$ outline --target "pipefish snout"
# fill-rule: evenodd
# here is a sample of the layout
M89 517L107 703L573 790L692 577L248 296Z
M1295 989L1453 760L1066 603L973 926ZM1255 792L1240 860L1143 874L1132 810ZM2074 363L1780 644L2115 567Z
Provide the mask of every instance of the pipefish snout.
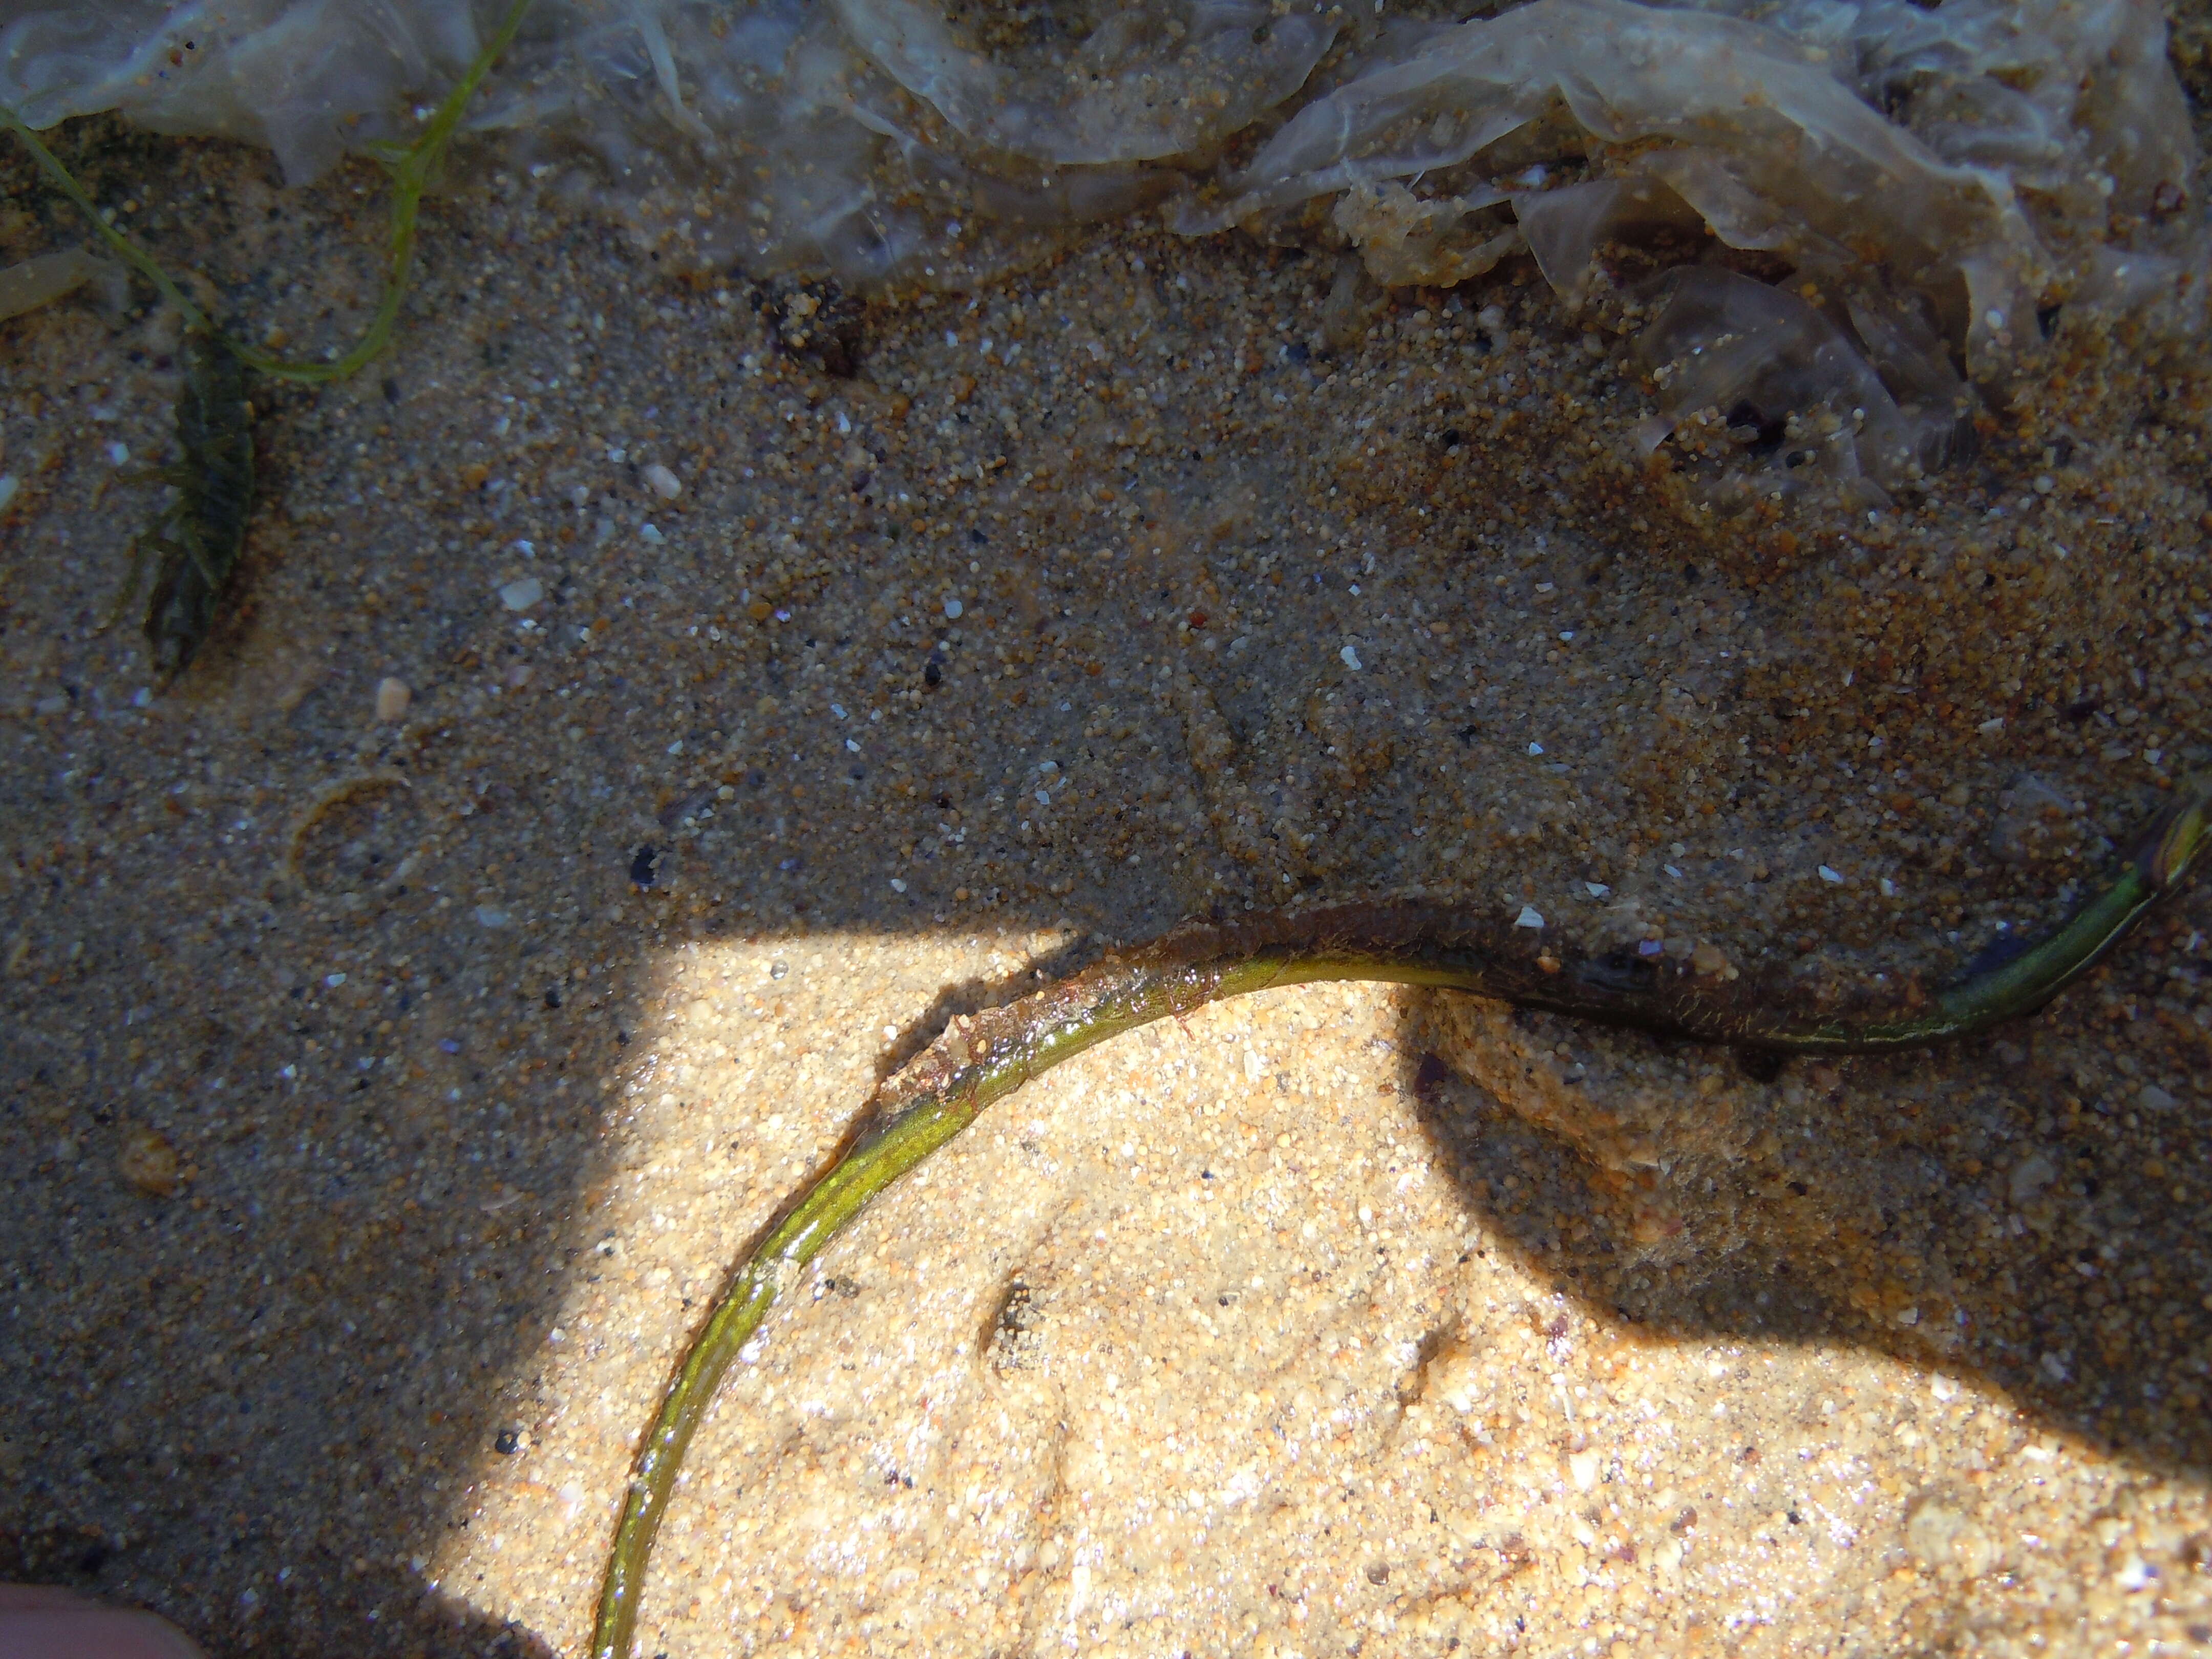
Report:
M2109 884L2042 940L1996 966L1932 992L1912 975L1888 975L1854 990L1818 989L1773 977L1729 978L1667 958L1607 952L1575 957L1535 942L1528 931L1427 900L1379 901L1256 913L1229 922L1185 927L1010 1005L955 1022L926 1053L883 1086L826 1168L793 1197L732 1275L720 1301L690 1349L643 1443L610 1553L590 1651L595 1659L628 1659L652 1546L685 1451L726 1370L799 1272L885 1188L961 1133L985 1108L1059 1063L1123 1031L1228 997L1303 982L1364 980L1458 989L1522 1006L1668 1036L1783 1054L1895 1052L1967 1036L2033 1011L2096 964L2186 875L2212 837L2212 774L2190 779L2148 826Z

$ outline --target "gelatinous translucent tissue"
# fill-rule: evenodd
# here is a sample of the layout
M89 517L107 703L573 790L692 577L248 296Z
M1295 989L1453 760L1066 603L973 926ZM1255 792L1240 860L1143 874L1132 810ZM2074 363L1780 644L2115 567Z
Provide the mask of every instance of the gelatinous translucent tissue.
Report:
M1685 421L1711 409L1743 443L1743 465L1733 470L1729 483L1757 495L1790 495L1811 486L1839 484L1850 500L1877 500L1879 485L1932 474L1948 460L1971 404L1934 326L1911 302L1870 295L1853 301L1839 323L1799 294L1711 264L1692 264L1671 271L1656 285L1665 301L1637 339L1638 355L1657 382L1660 411L1637 434L1645 453L1657 447Z
M1044 45L966 40L931 8L903 0L541 0L473 125L507 130L523 162L554 190L612 207L670 238L702 264L736 258L759 270L827 267L850 282L944 264L950 276L1018 257L1024 236L1039 228L1116 217L1157 200L1181 175L1147 164L1202 151L1298 92L1334 36L1336 25L1300 7L1243 0L1157 0L1075 18ZM295 183L317 175L349 147L404 134L410 106L431 103L467 64L498 6L428 0L212 0L175 6L140 0L57 6L49 0L0 0L0 94L36 126L111 107L161 131L218 134L269 143Z
M0 271L0 321L50 303L88 283L95 284L105 308L119 313L129 301L128 283L122 268L78 246L61 249L29 258Z
M1182 0L948 15L920 0L541 0L474 124L501 131L541 187L624 214L676 259L956 283L1022 258L1061 228L1158 206L1193 234L1237 225L1356 247L1384 284L1454 284L1525 248L1570 305L1609 280L1607 250L1671 235L1678 259L1732 248L1790 287L1675 273L1642 349L1665 383L1668 418L1737 409L1763 428L1791 412L1811 420L1784 453L1890 485L1941 460L1968 380L2002 387L2058 309L2172 338L2203 329L2209 245L2196 150L2154 0L1727 0L1650 7L1619 0L1538 0L1461 24L1363 21L1352 39L1312 0ZM296 180L370 139L400 136L477 50L492 0L0 0L0 94L39 125L109 107L163 131L220 133L270 144ZM1218 158L1263 117L1274 130L1237 166Z
M1510 12L1415 37L1296 113L1231 181L1225 200L1182 215L1193 229L1267 215L1326 194L1434 174L1463 191L1463 171L1505 192L1547 276L1566 294L1578 293L1599 245L1637 218L1693 217L1729 247L1775 253L1815 281L1848 283L1869 276L1925 295L1979 374L1997 374L2038 307L2064 295L2131 308L2162 306L2168 327L2201 325L2205 264L2203 212L2186 201L2197 158L2185 102L2164 57L2163 21L2153 0L1954 0L1932 11L1901 0L1802 0L1659 9L1615 0L1535 0ZM2121 248L2111 245L2115 216L2134 223ZM1551 174L1563 162L1586 175L1562 184Z
M2154 334L2197 334L2204 326L2208 245L2202 204L2190 200L2198 157L2151 0L2069 3L1954 0L1932 11L1901 0L1804 0L1657 10L1615 0L1536 0L1511 12L1414 38L1301 110L1261 148L1217 203L1182 212L1188 229L1283 216L1316 197L1344 192L1334 216L1382 280L1407 280L1406 260L1385 237L1357 235L1344 204L1418 178L1437 196L1506 204L1433 246L1434 278L1461 272L1470 251L1500 258L1503 212L1563 296L1583 299L1604 245L1660 228L1703 228L1726 247L1776 256L1823 307L1744 278L1679 280L1639 349L1661 375L1663 428L1710 408L1747 413L1757 427L1799 416L1796 437L1773 444L1778 485L1823 475L1893 486L1941 463L1965 408L1945 348L1979 381L2002 386L2054 309L2142 319Z

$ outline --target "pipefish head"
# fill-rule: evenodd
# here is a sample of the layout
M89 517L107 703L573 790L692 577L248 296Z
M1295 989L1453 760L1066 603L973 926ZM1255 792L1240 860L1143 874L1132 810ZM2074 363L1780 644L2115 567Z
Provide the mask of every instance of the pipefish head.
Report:
M2136 867L2142 881L2154 890L2165 891L2178 883L2212 836L2212 772L2197 774L2185 780L2138 856Z
M167 688L185 671L213 627L221 596L219 588L209 580L205 564L181 545L161 538L153 544L162 557L146 611L143 630L150 652L157 683Z

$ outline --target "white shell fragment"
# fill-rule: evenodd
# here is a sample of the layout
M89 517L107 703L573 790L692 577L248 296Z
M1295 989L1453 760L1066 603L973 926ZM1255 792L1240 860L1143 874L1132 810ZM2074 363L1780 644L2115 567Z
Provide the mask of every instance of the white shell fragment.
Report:
M395 722L406 714L411 702L412 691L407 683L396 678L387 677L380 682L375 693L375 714L378 722Z

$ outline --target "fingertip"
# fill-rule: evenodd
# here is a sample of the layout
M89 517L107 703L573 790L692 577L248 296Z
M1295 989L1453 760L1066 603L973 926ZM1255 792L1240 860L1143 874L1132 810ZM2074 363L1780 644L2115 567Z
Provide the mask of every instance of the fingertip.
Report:
M167 1622L151 1613L114 1609L89 1601L68 1592L43 1587L0 1586L0 1659L204 1659L200 1648Z

